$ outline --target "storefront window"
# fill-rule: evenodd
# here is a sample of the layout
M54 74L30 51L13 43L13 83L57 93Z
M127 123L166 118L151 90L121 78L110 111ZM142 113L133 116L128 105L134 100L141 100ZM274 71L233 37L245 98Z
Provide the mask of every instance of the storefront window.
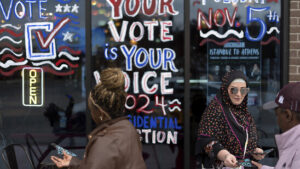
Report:
M192 96L192 110L195 121L190 122L192 126L197 126L205 107L213 98L219 89L223 75L232 69L241 70L249 78L250 92L248 95L248 105L249 111L253 116L257 126L260 143L263 148L276 147L274 140L274 134L279 132L273 112L267 112L261 109L262 104L275 98L276 94L280 87L280 68L281 63L280 54L281 48L280 43L281 23L281 2L260 0L255 1L239 0L233 1L225 0L217 1L193 0L191 3L191 66L191 84ZM193 107L194 103L196 106L200 101L208 103L202 105L202 107L197 106ZM196 129L192 135L192 139L195 139ZM273 164L275 160L266 158Z
M0 100L0 121L1 143L19 143L36 148L32 138L36 141L41 150L46 153L38 156L45 155L45 160L49 160L47 151L48 145L52 142L68 147L76 147L86 145L85 124L85 114L86 110L85 101L85 87L84 83L85 61L85 1L43 0L23 1L5 0L7 1L0 1L0 91L1 95ZM34 162L37 164L37 159L33 157ZM0 165L4 164L0 161Z
M250 90L248 97L248 108L254 118L258 130L259 142L263 149L276 147L273 135L279 132L273 111L262 110L262 104L274 98L281 84L283 61L281 56L282 50L282 2L277 0L190 0L190 18L186 17L190 22L190 49L184 49L184 20L184 5L189 4L182 0L93 0L89 1L71 0L0 0L0 149L11 143L19 143L29 146L35 141L42 152L40 162L50 162L49 155L55 153L48 145L53 142L69 149L83 158L84 147L87 143L86 135L96 126L89 124L90 118L86 103L88 90L101 80L99 72L108 67L118 67L123 70L126 81L125 88L127 93L126 112L129 119L137 129L143 144L143 154L147 167L153 169L184 169L184 152L191 152L191 168L196 168L196 160L194 154L197 129L203 112L220 87L222 76L231 69L241 70L249 78ZM190 126L190 150L184 150L184 127ZM190 89L184 88L184 71L190 71ZM276 151L264 160L266 164L274 164L276 160ZM190 112L191 117L184 117L184 106L190 106ZM90 46L86 43L90 37L85 36L91 32L92 51L87 50ZM190 57L190 69L184 67L185 57ZM190 90L190 99L184 97L184 92ZM91 3L91 11L86 11L86 3ZM184 118L190 118L190 124L184 124ZM84 24L91 15L91 25ZM190 50L190 56L184 56L185 50ZM189 99L190 105L184 105L185 99ZM86 72L92 73L85 78ZM37 159L33 159L37 165Z
M143 143L143 155L148 168L154 169L159 168L183 168L183 91L183 83L177 83L178 80L182 80L184 72L183 67L184 60L183 53L183 1L144 1L140 0L134 1L122 0L117 2L112 0L92 0L92 45L93 49L92 64L93 71L100 71L104 68L109 67L121 67L126 78L126 90L128 94L126 105L129 119L134 125L141 135L141 139Z

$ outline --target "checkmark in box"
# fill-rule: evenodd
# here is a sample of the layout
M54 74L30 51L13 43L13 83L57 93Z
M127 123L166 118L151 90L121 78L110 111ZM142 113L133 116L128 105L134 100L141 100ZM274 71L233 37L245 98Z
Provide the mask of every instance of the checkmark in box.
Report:
M26 52L26 56L28 60L38 61L39 60L44 60L55 59L56 57L56 48L55 39L52 39L48 46L48 52L44 52L40 51L38 52L34 52L33 49L35 48L32 37L33 37L33 32L37 30L44 30L49 32L49 31L53 30L53 23L51 22L37 22L35 23L26 23L25 26L25 38Z
M62 27L66 25L71 20L68 18L63 18L54 28L52 22L43 22L29 23L25 24L25 39L26 51L27 59L36 61L39 60L44 60L55 59L56 57L56 52L55 37L58 32L62 29ZM36 32L37 37L39 44L43 49L47 49L47 52L39 51L40 52L35 52L33 51L34 47L33 38L32 40L33 34L33 32ZM49 32L47 37L45 39L44 37L41 30L45 30L43 31Z

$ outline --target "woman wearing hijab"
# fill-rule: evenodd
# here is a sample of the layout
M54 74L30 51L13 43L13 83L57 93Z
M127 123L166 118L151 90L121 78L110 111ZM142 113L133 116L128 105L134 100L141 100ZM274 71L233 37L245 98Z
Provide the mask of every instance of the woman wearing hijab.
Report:
M239 159L253 158L260 161L265 156L261 155L253 155L256 153L263 153L263 150L257 147L257 140L256 127L253 119L251 115L248 111L247 104L248 99L247 95L249 91L247 79L245 75L240 71L231 71L226 73L222 80L222 84L219 91L206 109L203 115L199 125L197 143L197 148L196 152L202 156L202 166L205 168L218 168L225 167L232 168L239 167L238 162Z
M68 167L71 169L140 169L146 169L145 163L143 159L142 154L140 138L135 128L124 114L124 110L126 98L126 94L124 90L125 80L121 69L115 68L109 68L101 71L101 82L95 86L95 88L89 93L88 106L91 112L91 115L97 126L88 136L89 140L82 161L65 153L63 159L53 156L50 158L59 168L64 167Z

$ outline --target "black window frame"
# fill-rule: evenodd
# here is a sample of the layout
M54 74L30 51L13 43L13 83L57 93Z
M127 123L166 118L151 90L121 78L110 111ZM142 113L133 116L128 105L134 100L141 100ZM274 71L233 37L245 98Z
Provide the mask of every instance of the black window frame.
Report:
M280 36L281 40L280 48L281 46L280 56L281 62L280 87L288 83L289 79L289 70L288 66L289 62L289 13L290 1L281 0L281 28L282 32ZM185 72L184 75L184 105L189 105L190 101L190 77L189 79L190 71L190 17L190 0L184 0L184 56L185 60L184 67ZM88 96L89 92L92 87L92 80L91 76L92 71L90 66L92 57L92 36L91 29L92 25L91 4L91 0L86 0L86 19L85 23L86 27L86 62L87 68L85 73L86 95ZM191 165L190 154L190 118L189 119L190 106L184 106L184 164L184 168L188 169ZM88 134L92 130L92 126L91 117L89 112L87 109L86 128Z

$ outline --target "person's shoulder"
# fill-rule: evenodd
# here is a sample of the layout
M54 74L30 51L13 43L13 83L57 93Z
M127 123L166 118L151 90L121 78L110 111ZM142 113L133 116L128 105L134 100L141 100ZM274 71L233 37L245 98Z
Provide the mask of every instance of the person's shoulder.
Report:
M128 119L123 119L113 124L107 128L108 132L109 135L116 136L124 135L125 136L131 136L136 134L137 132L135 128L132 124Z
M132 128L133 126L131 122L127 119L123 119L119 121L118 121L110 126L110 128L115 129L123 129L123 131L125 127L127 129L128 128Z
M217 116L221 115L222 109L219 103L214 99L209 103L209 104L207 108L205 109L205 113L211 116Z
M112 141L112 138L116 137L120 137L120 135L127 134L130 132L132 132L132 130L136 132L135 128L133 126L129 120L124 118L124 119L117 120L114 122L108 125L97 131L93 134L94 139L95 139L102 138L100 139L106 138L110 138Z
M208 106L208 107L219 108L220 106L219 100L218 102L216 98L215 98L211 100Z

